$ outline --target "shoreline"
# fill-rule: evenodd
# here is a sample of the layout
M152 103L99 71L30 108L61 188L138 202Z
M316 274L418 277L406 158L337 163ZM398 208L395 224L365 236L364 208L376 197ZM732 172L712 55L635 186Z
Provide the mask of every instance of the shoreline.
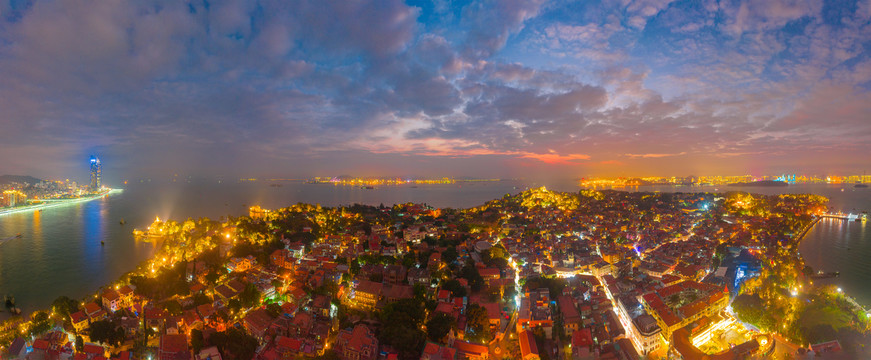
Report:
M807 234L822 218L823 217L815 217L811 222L800 231L799 235L795 237L795 244L797 251L798 249L797 248L801 242ZM804 261L804 258L801 259ZM800 251L797 252L800 253Z
M822 217L816 217L812 222L801 231L798 237L797 235L795 244L796 248L796 254L801 258L802 262L807 266L805 259L801 254L801 252L798 248L801 242L810 230L824 218ZM851 296L850 296L845 292L841 293L841 294L847 302L851 304L854 308L862 312L867 314L871 314L871 308L866 309L863 305L859 303ZM830 218L837 220L848 221L850 220L844 219Z
M22 207L3 210L0 210L0 216L12 215L13 214L31 212L59 206L88 202L94 200L116 193L122 192L124 189L110 189L104 193L92 196L70 199L66 199L50 202L46 202L34 205L29 205Z

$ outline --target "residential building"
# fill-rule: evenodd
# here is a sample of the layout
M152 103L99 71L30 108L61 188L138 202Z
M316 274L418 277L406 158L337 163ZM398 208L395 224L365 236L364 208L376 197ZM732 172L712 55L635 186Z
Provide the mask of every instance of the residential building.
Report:
M158 360L187 360L191 359L191 354L188 348L188 340L186 334L168 334L160 337L160 340L158 354Z
M374 360L378 354L378 341L372 331L365 324L358 324L352 329L345 329L340 331L336 340L336 348L340 358L343 360Z
M520 346L521 358L524 360L540 360L540 354L537 345L533 336L532 331L524 330L518 334Z

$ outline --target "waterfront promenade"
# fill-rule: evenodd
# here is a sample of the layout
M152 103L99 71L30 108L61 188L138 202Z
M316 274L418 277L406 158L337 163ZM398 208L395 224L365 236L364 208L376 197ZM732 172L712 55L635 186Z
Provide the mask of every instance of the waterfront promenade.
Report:
M81 203L99 199L105 196L122 192L122 189L109 189L109 190L99 194L90 196L68 199L50 199L38 204L29 205L0 210L0 216L9 215L19 213L31 212L44 209L67 205Z

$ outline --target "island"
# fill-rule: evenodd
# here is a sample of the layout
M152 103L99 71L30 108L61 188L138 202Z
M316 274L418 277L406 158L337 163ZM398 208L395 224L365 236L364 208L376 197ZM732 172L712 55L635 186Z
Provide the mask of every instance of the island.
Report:
M740 187L784 187L789 185L786 181L772 180L761 180L759 181L746 182L736 183L731 183L727 186Z
M35 357L60 354L84 358L153 359L280 359L304 357L323 359L526 359L667 358L669 353L687 358L730 358L795 355L803 351L840 352L851 358L869 358L869 320L863 309L839 289L813 283L813 273L797 253L797 243L825 212L828 199L814 195L756 195L738 191L721 194L600 191L556 192L542 187L504 196L469 209L437 208L424 204L322 206L302 203L278 209L250 208L247 215L225 219L156 220L135 232L137 241L150 241L160 248L157 255L94 294L79 300L60 295L50 308L0 323L0 342L4 352Z

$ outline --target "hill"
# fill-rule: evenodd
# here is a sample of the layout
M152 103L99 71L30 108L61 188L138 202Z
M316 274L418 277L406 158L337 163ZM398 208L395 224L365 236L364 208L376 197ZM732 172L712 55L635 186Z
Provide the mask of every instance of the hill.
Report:
M31 176L15 175L2 175L0 178L0 184L21 183L28 183L33 184L41 182L42 180Z

